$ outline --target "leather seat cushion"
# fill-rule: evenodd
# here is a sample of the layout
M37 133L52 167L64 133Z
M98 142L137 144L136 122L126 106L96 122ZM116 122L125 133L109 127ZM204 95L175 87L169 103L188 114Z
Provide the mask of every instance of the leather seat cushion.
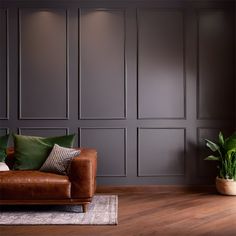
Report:
M14 199L33 200L48 199L52 200L57 199L66 199L70 198L71 184L67 176L54 174L52 173L48 173L37 171L22 171L16 170L18 171L4 171L0 172L0 199Z

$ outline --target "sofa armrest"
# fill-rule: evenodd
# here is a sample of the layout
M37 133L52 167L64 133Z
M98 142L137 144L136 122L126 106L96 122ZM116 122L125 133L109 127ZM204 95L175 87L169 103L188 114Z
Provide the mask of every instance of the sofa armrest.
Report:
M71 163L70 170L69 174L68 175L71 182L71 197L72 199L81 198L91 198L94 194L96 190L96 182L97 160L97 151L94 149L80 148L81 152L79 156L74 158Z

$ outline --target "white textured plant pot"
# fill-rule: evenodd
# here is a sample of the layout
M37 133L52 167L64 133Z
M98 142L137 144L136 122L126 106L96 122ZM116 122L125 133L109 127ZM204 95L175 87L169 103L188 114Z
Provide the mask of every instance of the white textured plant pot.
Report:
M216 187L218 192L224 195L236 195L236 181L229 179L224 179L216 177Z

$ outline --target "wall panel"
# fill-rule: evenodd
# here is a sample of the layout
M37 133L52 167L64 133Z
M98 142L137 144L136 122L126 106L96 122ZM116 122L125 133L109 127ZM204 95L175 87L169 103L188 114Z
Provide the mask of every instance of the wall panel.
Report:
M177 119L185 117L185 79L184 58L185 54L184 49L184 16L181 11L169 10L147 9L149 10L139 10L138 13L138 109L138 114L139 118L150 118L165 119L163 118Z
M185 133L185 129L179 128L139 128L138 133L138 151L138 176L173 176L184 175L185 163L185 153L186 151L185 146L186 138Z
M235 45L234 40L234 26L233 15L231 11L215 10L201 10L198 15L198 119L223 119L235 117L235 86L234 63L234 49ZM229 109L231 107L234 109Z
M125 66L125 14L124 10L110 10L82 9L80 12L80 119L121 119L126 117L126 94L125 85L126 81Z
M8 32L7 10L5 9L0 9L0 120L3 119L8 119L8 92L8 43L7 30Z
M66 10L62 9L39 10L37 9L20 9L19 14L19 38L20 42L19 47L20 78L20 86L19 90L20 94L19 102L20 110L20 119L68 119L68 94L67 90L68 86L67 61L67 15Z
M91 147L97 149L98 153L98 176L103 177L107 176L108 177L119 177L126 176L126 128L80 128L80 146L85 147Z

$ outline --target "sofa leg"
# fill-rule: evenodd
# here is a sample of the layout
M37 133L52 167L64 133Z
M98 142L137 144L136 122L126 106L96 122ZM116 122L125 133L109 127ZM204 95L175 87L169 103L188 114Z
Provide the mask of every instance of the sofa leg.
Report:
M89 204L85 203L81 205L83 206L82 207L83 213L86 213L87 211L87 205Z

